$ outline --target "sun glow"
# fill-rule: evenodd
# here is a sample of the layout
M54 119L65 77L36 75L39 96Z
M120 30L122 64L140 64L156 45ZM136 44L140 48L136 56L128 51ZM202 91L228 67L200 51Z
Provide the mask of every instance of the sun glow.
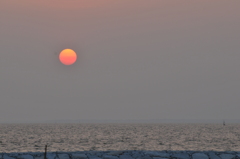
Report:
M60 52L59 57L60 62L64 64L65 65L71 65L75 63L77 59L77 55L76 52L71 49L65 49Z

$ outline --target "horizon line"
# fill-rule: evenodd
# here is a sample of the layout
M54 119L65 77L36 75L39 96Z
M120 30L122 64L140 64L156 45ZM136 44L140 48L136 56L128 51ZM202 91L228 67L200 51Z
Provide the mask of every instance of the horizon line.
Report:
M23 123L30 124L43 124L66 123L70 123L68 124L75 123L80 123L78 124L85 123L94 124L94 123L98 124L102 123L101 124L107 123L106 124L114 123L119 124L129 124L133 123L146 124L165 124L163 123L170 124L185 124L183 123L190 124L195 124L193 123L200 124L223 124L223 122L224 120L226 124L231 124L240 123L240 119L124 119L120 120L106 119L61 119L59 120L55 120L35 121L17 121L19 122L14 121L4 122L0 122L0 124L25 124Z

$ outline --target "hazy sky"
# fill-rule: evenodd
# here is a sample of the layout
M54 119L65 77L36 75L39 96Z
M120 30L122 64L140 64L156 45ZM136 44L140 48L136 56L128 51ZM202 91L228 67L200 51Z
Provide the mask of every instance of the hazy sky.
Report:
M137 120L160 119L239 119L240 105L240 0L125 0L43 0L39 1L27 0L0 0L0 122L38 122L50 120L79 120L83 119L96 120L121 120L130 119ZM58 59L59 52L66 48L74 49L78 55L78 62L71 66L66 66L60 63Z

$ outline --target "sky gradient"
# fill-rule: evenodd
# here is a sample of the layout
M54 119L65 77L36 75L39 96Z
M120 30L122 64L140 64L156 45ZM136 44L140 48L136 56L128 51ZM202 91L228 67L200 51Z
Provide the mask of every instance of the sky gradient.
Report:
M227 1L223 0L183 0L179 1L157 0L59 0L44 0L40 1L24 0L0 0L0 108L0 123L15 122L40 122L62 120L139 120L162 119L178 119L182 120L205 119L221 120L226 119L239 119L240 105L240 30L240 1L236 0ZM69 47L77 52L79 58L74 65L66 66L60 63L58 58L60 51Z

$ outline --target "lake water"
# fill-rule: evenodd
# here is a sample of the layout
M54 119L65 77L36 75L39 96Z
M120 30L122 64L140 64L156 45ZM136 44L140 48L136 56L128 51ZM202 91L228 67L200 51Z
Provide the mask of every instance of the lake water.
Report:
M95 150L99 151L114 150L194 150L192 151L198 150L203 151L207 150L222 151L240 151L240 124L231 124L224 126L220 124L0 124L0 152L43 152L45 144L48 144L48 151L82 151Z

